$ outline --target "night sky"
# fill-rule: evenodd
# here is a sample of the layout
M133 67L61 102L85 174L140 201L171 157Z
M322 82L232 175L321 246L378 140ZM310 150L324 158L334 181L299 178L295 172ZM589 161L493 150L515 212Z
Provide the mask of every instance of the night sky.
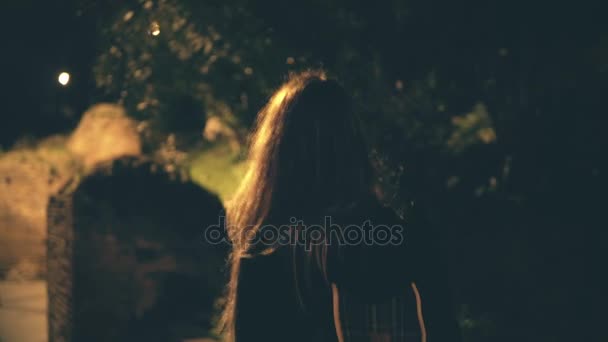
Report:
M39 1L28 0L2 3L5 19L2 23L5 40L3 51L5 81L5 100L8 104L8 108L4 107L3 114L8 120L3 132L2 143L10 142L24 133L34 136L44 136L71 128L77 121L79 115L89 104L93 84L91 68L95 53L95 23L76 15L73 5L67 1ZM62 87L58 82L58 75L64 71L70 72L71 78L67 87ZM32 125L34 119L38 124Z

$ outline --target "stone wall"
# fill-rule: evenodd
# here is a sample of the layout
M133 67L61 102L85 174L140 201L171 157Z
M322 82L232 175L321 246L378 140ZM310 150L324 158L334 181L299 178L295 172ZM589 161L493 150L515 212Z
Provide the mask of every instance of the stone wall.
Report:
M225 282L224 268L227 246L209 245L203 239L204 228L217 222L224 210L218 198L178 174L165 172L162 166L138 158L124 158L101 166L83 180L71 182L51 200L49 207L48 250L49 328L50 342L69 341L179 341L183 339L205 336L209 330L214 313L214 304Z
M68 152L52 146L44 146L34 149L19 149L3 154L0 159L0 279L21 280L44 277L46 226L48 200L50 195L62 188L65 184L76 172L76 162Z

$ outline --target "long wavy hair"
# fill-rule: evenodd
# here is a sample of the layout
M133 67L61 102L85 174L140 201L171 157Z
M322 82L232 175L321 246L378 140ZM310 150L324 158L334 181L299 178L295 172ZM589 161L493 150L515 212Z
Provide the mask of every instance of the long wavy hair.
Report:
M236 194L227 206L227 230L233 245L231 260L231 271L224 313L221 324L222 330L228 341L234 340L234 323L240 259L249 254L271 252L272 247L261 251L251 245L251 238L264 224L286 224L289 217L302 217L321 216L328 208L354 203L358 199L371 193L371 169L364 139L349 96L337 81L328 79L322 71L308 71L292 75L272 96L263 109L259 112L250 144L248 158L248 170Z

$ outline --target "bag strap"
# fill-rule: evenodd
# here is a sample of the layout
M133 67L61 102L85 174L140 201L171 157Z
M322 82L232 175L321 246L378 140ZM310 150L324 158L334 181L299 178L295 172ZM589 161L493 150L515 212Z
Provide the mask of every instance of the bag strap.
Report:
M339 342L344 342L344 332L342 327L340 311L340 294L337 286L335 283L331 283L332 293L333 315L337 338ZM414 294L416 302L416 307L417 317L421 334L421 342L427 342L427 333L424 318L422 307L422 299L419 291L415 282L411 282L410 286Z
M332 291L332 295L333 311L334 323L336 331L336 335L339 342L344 342L343 330L342 329L340 317L340 305L339 292L337 287L335 283L331 283Z
M415 296L417 309L417 314L418 322L420 327L421 335L421 342L426 342L427 340L427 334L422 308L422 300L419 292L415 282L411 282L411 286Z

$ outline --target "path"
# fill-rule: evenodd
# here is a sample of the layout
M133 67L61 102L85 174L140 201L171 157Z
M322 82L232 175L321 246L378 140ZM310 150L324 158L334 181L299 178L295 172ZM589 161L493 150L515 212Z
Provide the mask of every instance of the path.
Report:
M26 281L22 282L12 281L0 281L0 342L47 342L47 319L46 314L47 302L46 281Z

